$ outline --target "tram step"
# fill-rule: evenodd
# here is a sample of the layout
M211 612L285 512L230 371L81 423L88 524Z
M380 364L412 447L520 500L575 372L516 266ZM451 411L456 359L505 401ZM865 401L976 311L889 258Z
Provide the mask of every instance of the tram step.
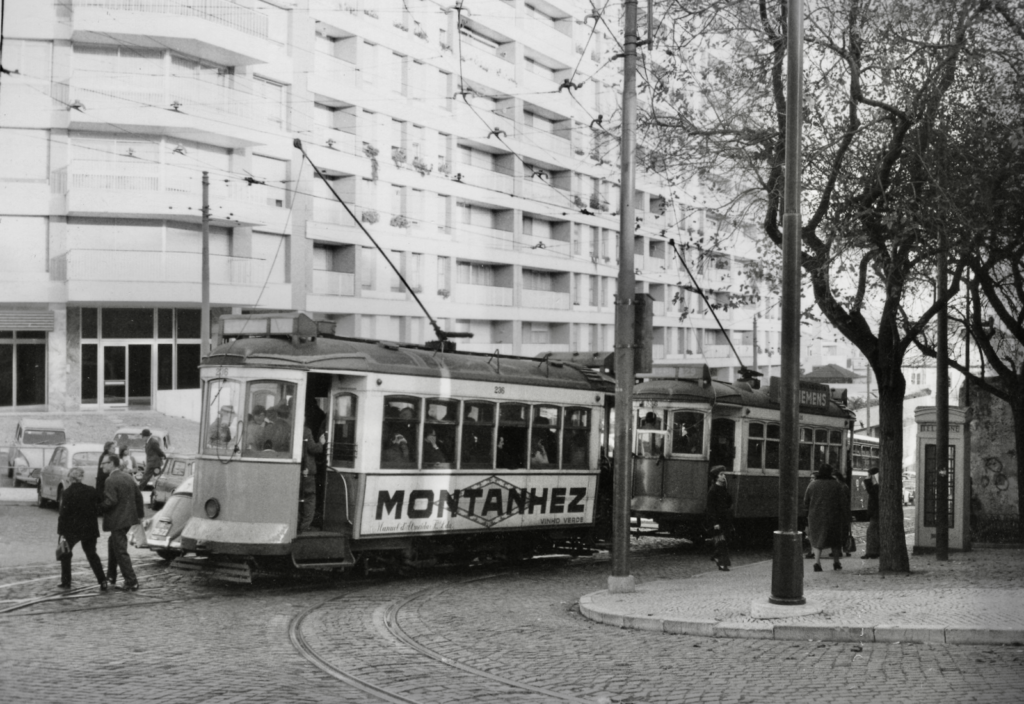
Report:
M307 533L299 536L292 542L292 562L297 568L310 567L348 567L356 564L347 539L337 533Z
M250 564L243 562L224 562L189 556L185 556L175 559L171 564L171 569L197 574L222 581L248 584L252 584L252 570Z

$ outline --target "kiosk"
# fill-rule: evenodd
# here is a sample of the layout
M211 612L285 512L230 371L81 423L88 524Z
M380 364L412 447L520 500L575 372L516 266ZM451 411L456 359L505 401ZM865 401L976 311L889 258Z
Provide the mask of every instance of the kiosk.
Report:
M918 427L916 455L917 471L915 534L914 553L935 551L936 545L937 501L937 482L942 478L937 465L937 415L935 406L923 406L916 409L915 417ZM952 550L970 550L969 510L970 506L969 476L965 466L966 408L949 407L949 465L946 479L948 483L948 547Z

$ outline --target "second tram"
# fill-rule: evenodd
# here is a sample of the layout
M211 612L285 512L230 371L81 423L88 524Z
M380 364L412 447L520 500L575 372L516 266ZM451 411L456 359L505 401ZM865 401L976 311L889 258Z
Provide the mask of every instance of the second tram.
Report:
M631 507L633 516L656 521L659 531L694 540L702 539L710 468L725 465L737 532L770 536L777 522L779 501L780 417L776 378L768 389L759 389L744 381L729 383L712 380L707 367L683 368L678 379L651 379L634 387L635 428ZM800 383L799 470L800 499L816 467L825 462L842 471L846 480L853 414L833 397L827 385Z

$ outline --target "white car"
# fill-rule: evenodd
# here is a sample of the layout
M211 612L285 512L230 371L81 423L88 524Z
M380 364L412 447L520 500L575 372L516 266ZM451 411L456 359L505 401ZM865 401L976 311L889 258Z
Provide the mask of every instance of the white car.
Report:
M181 535L191 516L194 477L189 476L176 488L161 510L151 517L144 519L140 525L132 529L130 542L133 546L147 548L154 551L163 559L170 560L185 553L181 546Z
M37 505L42 507L52 503L59 505L64 492L70 484L68 474L71 468L80 467L83 471L82 483L95 487L98 470L98 462L103 450L103 445L95 443L62 444L54 450L49 461L41 471L37 488Z
M14 440L7 453L8 467L8 477L14 478L14 486L18 487L27 484L31 485L38 484L40 472L50 460L55 447L68 442L63 423L59 420L23 418L16 428Z

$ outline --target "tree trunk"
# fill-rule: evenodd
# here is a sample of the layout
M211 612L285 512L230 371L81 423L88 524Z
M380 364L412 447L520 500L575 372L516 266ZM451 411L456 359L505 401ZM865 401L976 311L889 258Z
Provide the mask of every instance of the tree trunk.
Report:
M893 340L884 334L886 324L880 325L878 366L874 369L878 382L880 424L880 458L879 523L880 553L879 572L909 572L909 558L906 545L902 499L903 414L905 382L901 369L902 358L894 359L898 354L894 345L885 345L886 339Z

